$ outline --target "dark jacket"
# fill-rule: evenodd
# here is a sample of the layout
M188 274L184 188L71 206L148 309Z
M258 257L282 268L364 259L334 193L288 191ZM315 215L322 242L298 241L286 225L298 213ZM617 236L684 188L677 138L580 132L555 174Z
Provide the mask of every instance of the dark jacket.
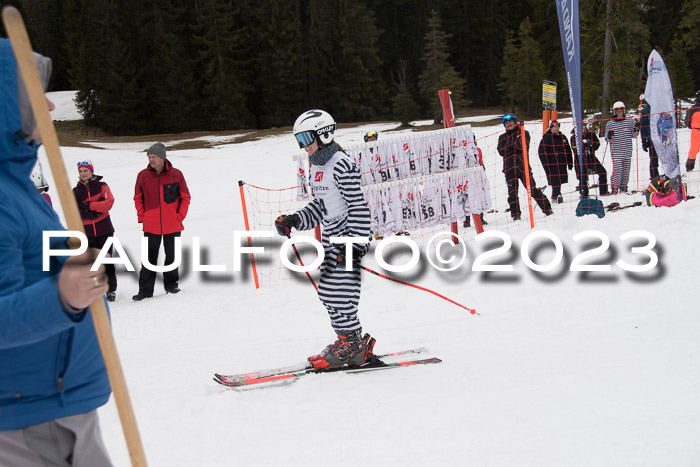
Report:
M499 153L503 159L503 171L506 175L506 178L509 180L518 176L519 172L524 172L523 152L521 130L519 124L499 135L497 147ZM529 149L530 139L530 133L526 130L522 130L525 132L526 145Z
M89 203L87 209L79 209L87 237L96 237L110 234L114 232L109 213L114 203L114 198L107 184L101 181L103 176L94 175L87 183L79 181L73 190L74 195L79 206L83 203Z
M138 217L138 222L143 224L143 232L164 235L185 230L182 222L187 214L190 201L190 196L184 176L179 170L173 167L167 159L163 170L159 175L150 165L140 172L137 177L134 200Z
M57 418L88 412L105 404L109 399L110 387L91 316L87 309L76 316L62 308L58 293L58 276L67 257L52 257L48 272L42 269L43 230L64 230L57 215L37 190L29 177L37 160L37 144L27 144L19 135L22 125L18 108L16 62L8 40L0 38L0 200L0 237L0 352L0 430L19 429ZM51 248L65 248L65 239L54 238Z
M568 182L568 173L567 169L573 168L572 151L568 140L564 134L560 132L556 134L549 129L543 136L538 149L539 157L547 176L548 183L553 186L558 186Z
M640 128L640 134L643 148L648 149L652 146L650 123L651 107L647 102L641 109Z
M591 164L594 162L595 152L600 148L600 141L595 131L592 131L584 127L582 136L584 153L584 160L586 164ZM571 144L573 158L576 159L578 155L574 131L572 129Z

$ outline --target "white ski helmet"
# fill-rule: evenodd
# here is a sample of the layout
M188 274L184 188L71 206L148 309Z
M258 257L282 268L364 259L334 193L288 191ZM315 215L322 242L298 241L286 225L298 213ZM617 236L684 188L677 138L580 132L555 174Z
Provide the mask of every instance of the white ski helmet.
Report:
M36 171L31 174L30 177L31 180L37 189L46 189L48 188L48 184L45 178L41 172Z
M305 112L298 117L293 128L293 132L301 149L313 143L314 139L318 142L320 149L330 144L334 138L334 133L337 127L336 123L329 113L318 109L314 109Z
M619 108L626 109L625 105L622 101L618 101L613 104L613 111Z

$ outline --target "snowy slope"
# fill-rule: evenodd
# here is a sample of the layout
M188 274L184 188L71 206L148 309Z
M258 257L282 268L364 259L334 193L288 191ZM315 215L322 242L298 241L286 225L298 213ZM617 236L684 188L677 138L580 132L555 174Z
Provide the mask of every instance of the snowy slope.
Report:
M239 179L267 187L286 187L294 185L292 154L298 151L293 136L286 134L250 142L225 144L213 149L170 151L167 156L186 176L193 198L182 243L190 249L192 236L199 236L211 263L228 265L226 274L183 273L180 295L164 295L159 278L155 298L137 304L129 298L137 292L137 273L120 272L118 300L110 306L116 340L149 463L154 466L265 465L321 466L332 465L422 466L431 465L520 466L700 466L700 317L697 312L697 270L700 203L697 199L671 209L633 208L604 217L575 218L573 210L557 212L547 228L565 243L564 266L582 249L571 237L585 230L603 231L611 240L610 254L597 257L600 263L645 262L630 253L630 242L618 238L627 231L644 230L656 236L659 265L650 273L630 274L613 265L610 273L574 273L563 266L550 273L535 273L520 259L520 247L529 230L508 231L516 254L506 259L515 266L513 273L470 272L468 266L448 275L430 268L408 279L480 311L477 317L431 295L371 276L364 276L360 314L365 330L377 337L377 353L423 346L444 361L438 365L363 374L312 375L284 387L236 393L211 381L213 372L241 372L296 363L321 349L333 339L327 315L303 274L297 281L280 281L255 290L250 274L232 272L233 230L244 230L237 184ZM140 235L132 199L136 173L146 166L145 145L114 145L101 149L61 148L69 175L77 180L76 162L89 158L117 197L111 216L119 237L137 269ZM113 399L100 412L103 434L116 466L130 465ZM356 143L370 126L339 130L340 142ZM500 127L475 128L476 135L494 146ZM381 132L397 125L371 125ZM700 173L688 177L697 188ZM548 262L546 250L538 262ZM471 242L472 253L481 249Z

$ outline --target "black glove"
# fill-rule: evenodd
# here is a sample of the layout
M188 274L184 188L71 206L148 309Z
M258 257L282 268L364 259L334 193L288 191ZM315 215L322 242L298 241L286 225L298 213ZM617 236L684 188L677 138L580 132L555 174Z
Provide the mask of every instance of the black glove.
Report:
M613 139L614 131L612 130L608 130L607 135L608 139Z
M275 223L275 227L278 232L281 236L289 237L291 233L291 228L296 227L300 224L301 220L298 215L295 214L291 215L281 215L276 219Z
M89 207L90 202L88 201L81 203L78 206L80 210L84 211L88 211L90 210Z
M635 132L639 132L640 128L640 121L636 120L635 123Z
M331 250L332 257L336 260L337 268L345 270L346 264L345 245L340 248ZM358 248L354 246L352 247L353 253L353 268L359 268L362 257L366 254L366 248Z
M692 159L688 158L686 162L686 171L689 172L693 170L695 166L695 159Z

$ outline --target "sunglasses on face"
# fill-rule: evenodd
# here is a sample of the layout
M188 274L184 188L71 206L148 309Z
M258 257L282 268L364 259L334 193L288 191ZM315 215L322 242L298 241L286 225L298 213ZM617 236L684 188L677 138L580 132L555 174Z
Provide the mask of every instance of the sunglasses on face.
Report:
M298 143L300 148L303 148L313 143L315 139L315 135L313 131L309 130L310 131L306 131L299 133L295 134L295 137Z

